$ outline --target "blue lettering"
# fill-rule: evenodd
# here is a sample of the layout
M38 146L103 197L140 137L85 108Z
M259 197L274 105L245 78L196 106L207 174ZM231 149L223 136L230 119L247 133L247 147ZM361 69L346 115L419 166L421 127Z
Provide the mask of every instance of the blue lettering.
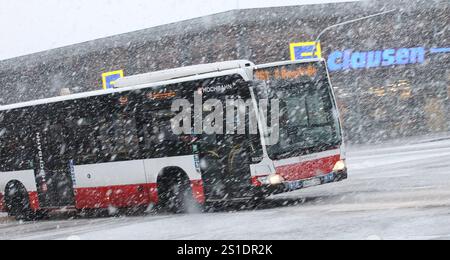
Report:
M410 62L410 50L405 48L403 48L398 50L397 49L396 58L396 64L401 65L409 64Z
M378 67L381 65L382 51L369 51L367 55L367 68L373 68Z
M426 50L422 47L418 47L416 48L410 48L390 49L373 51L363 52L353 52L353 50L335 51L330 54L328 60L328 64L330 71L346 70L368 68L374 68L382 66L388 66L424 63L425 61Z
M350 50L346 50L344 51L343 64L343 69L347 70L350 69L351 69L351 62L352 52L354 51Z
M352 64L352 68L357 69L365 68L366 67L367 57L367 53L365 52L356 52L352 54L352 60L351 58Z
M425 49L422 47L418 47L420 48L414 48L410 49L410 62L411 64L420 63L424 63L425 61Z
M335 51L329 55L328 62L328 66L330 71L333 71L342 70L343 68L342 62L343 54L341 51Z
M396 50L394 49L388 49L384 51L382 57L383 55L382 66L390 66L395 64L395 56Z

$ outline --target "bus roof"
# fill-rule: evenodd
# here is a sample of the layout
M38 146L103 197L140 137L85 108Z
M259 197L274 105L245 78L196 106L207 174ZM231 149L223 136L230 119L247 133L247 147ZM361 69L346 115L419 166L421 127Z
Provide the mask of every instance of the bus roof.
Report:
M322 58L315 58L313 59L308 59L292 61L283 61L271 63L263 64L254 66L254 69L263 69L267 68L280 66L292 64L309 63L319 62L323 62L325 60Z
M129 91L145 88L155 87L167 84L175 84L179 82L183 82L193 80L200 79L204 77L214 76L215 74L220 75L236 73L236 70L248 68L253 69L258 69L276 66L280 66L289 64L317 62L323 61L323 59L308 59L310 60L292 61L287 61L258 65L246 60L239 60L199 65L190 66L179 68L159 71L127 77L122 82L118 81L120 88L117 88L105 90L98 90L62 96L58 96L49 98L30 101L6 105L0 106L0 111L5 111L15 109L35 106L50 103L55 103L64 101L75 100L89 97L106 95L115 93L119 93ZM127 82L135 82L134 86Z
M197 65L177 68L153 72L125 77L117 80L114 84L114 88L119 88L147 84L164 81L198 75L229 70L235 69L255 67L252 62L245 60L236 60L234 61L229 61L214 63Z
M104 90L104 89L74 94L67 95L35 100L24 102L0 106L0 112L10 110L40 105L60 102L72 100L76 100L90 97L99 96L130 91L147 88L158 87L158 86L174 84L182 82L191 81L197 80L210 77L221 76L238 73L239 69L230 69L228 70L218 71L196 75L189 76L161 81L152 82L144 84L130 86L126 87L116 88Z

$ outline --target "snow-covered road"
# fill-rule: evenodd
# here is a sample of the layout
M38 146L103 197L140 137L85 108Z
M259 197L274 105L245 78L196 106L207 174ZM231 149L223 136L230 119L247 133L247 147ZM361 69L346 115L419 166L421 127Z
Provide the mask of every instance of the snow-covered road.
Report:
M218 239L222 240L235 239L450 239L450 139L430 142L405 145L398 144L372 147L352 147L348 153L349 171L349 179L340 183L317 187L282 195L269 199L260 209L254 210L186 215L153 215L149 216L99 219L55 220L35 223L0 222L0 239Z

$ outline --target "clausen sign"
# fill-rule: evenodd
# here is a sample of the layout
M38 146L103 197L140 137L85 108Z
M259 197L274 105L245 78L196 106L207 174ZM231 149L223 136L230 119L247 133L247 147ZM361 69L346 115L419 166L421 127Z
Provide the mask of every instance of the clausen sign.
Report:
M415 47L411 48L393 48L381 50L359 51L351 49L333 51L327 58L328 67L330 71L341 71L348 70L367 69L412 64L421 64L425 62L426 56L428 50L423 47ZM322 57L320 43L310 42L302 42L300 43L290 43L291 60L302 60ZM450 48L431 48L428 53L446 53L450 52Z
M357 69L365 69L389 66L413 64L420 64L425 62L425 48L421 47L409 48L391 49L368 51L357 51L351 50L335 51L330 54L328 58L328 66L330 71L348 70Z

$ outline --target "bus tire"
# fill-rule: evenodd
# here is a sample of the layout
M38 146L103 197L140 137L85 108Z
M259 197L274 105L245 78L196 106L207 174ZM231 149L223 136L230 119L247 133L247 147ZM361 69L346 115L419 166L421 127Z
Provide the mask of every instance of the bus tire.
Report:
M13 217L19 221L31 221L35 219L35 215L31 207L28 193L26 189L23 184L17 181L13 181L8 183L5 189L5 202L7 211L9 216Z
M169 169L162 174L158 178L157 184L158 194L158 208L160 211L172 213L177 214L193 212L192 211L193 208L197 207L196 201L194 200L191 186L190 181L188 177L184 172L179 169Z

